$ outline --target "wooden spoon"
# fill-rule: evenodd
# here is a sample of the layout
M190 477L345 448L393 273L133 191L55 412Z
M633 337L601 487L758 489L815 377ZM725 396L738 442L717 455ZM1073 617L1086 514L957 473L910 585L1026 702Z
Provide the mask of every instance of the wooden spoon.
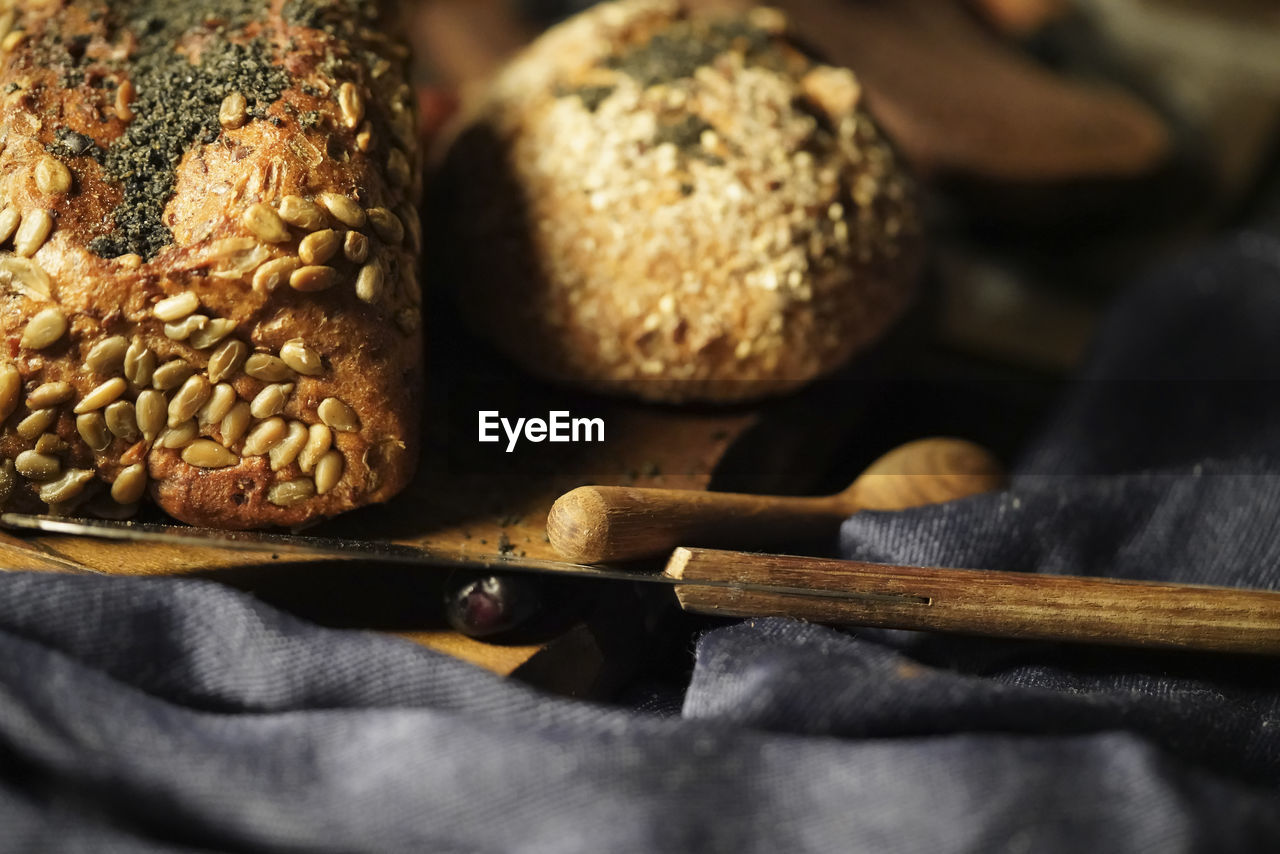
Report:
M905 444L878 459L843 492L827 497L793 497L610 486L584 486L557 499L550 512L546 527L553 548L567 560L580 563L622 561L662 555L679 546L732 546L741 548L835 532L844 518L863 510L896 510L946 501L999 489L1005 482L1001 467L986 450L970 442L948 438L931 438Z

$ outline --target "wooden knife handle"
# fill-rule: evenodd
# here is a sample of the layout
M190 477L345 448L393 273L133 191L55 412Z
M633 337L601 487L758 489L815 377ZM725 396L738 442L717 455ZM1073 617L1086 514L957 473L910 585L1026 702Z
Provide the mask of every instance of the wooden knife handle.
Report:
M897 566L785 556L680 548L671 556L666 575L683 583L675 588L682 607L691 612L734 617L784 616L824 623L963 633L997 637L1192 650L1280 655L1280 592L1068 576ZM772 591L749 591L733 585L767 586Z

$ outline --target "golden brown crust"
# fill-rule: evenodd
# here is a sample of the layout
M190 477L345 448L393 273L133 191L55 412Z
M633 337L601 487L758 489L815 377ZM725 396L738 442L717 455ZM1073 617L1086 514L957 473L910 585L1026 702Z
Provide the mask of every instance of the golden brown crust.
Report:
M920 264L920 227L912 184L861 103L861 91L852 72L820 64L790 41L782 14L762 7L743 15L698 12L675 0L627 0L599 5L547 33L506 68L469 118L444 165L451 224L460 234L461 304L475 326L528 369L550 377L659 400L736 400L784 391L831 370L878 336L908 303Z
M415 265L421 238L414 205L421 182L411 94L405 82L406 51L387 37L381 4L359 0L215 0L177 5L149 0L57 0L25 4L0 16L0 196L0 326L9 347L0 364L0 489L10 506L66 512L81 506L111 515L128 512L145 483L164 511L192 523L231 527L294 525L390 497L408 481L415 462L421 364L419 293Z

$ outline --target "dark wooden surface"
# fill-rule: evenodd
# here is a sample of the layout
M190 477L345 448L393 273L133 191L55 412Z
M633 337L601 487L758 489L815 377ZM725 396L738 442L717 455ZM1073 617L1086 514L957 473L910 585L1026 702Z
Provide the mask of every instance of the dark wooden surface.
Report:
M528 644L498 645L476 641L451 631L442 619L442 601L446 572L350 562L319 563L282 555L270 561L252 554L149 543L122 543L59 535L44 535L20 538L6 535L0 542L0 554L8 568L44 571L80 571L129 576L186 576L217 580L248 591L295 613L328 625L389 631L505 675L532 665L536 657L560 660L588 684L603 666L602 638L593 623L591 607L563 636ZM310 529L307 533L385 539L479 556L516 553L533 557L556 558L546 537L546 516L554 500L572 487L603 481L704 489L723 450L754 419L751 413L702 414L639 407L612 403L608 422L619 438L613 444L578 458L578 468L547 475L471 472L451 473L436 461L426 461L413 485L391 503ZM544 661L538 671L563 686L572 680Z

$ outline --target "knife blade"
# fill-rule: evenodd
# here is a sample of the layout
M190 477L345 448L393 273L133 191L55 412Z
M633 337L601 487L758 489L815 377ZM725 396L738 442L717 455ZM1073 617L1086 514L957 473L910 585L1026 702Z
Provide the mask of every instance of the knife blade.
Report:
M692 585L714 588L732 588L767 594L892 601L902 597L849 590L822 590L754 582L746 584L728 581L686 581L653 569L590 565L510 555L477 555L454 550L381 541L275 534L247 531L232 531L162 524L6 513L0 514L0 524L15 529L119 541L227 549L244 553L279 554L322 560L364 560L450 570L458 569L491 573L531 573L600 580L656 584L670 587Z
M1280 592L1149 581L897 565L677 547L662 572L504 555L472 555L435 548L388 542L225 531L152 524L7 514L0 514L0 524L15 528L123 541L160 543L339 560L371 560L443 569L467 569L493 573L518 572L655 584L674 588L679 605L689 612L736 617L785 616L825 623L961 633L1015 639L1103 644L1177 650L1280 655Z

